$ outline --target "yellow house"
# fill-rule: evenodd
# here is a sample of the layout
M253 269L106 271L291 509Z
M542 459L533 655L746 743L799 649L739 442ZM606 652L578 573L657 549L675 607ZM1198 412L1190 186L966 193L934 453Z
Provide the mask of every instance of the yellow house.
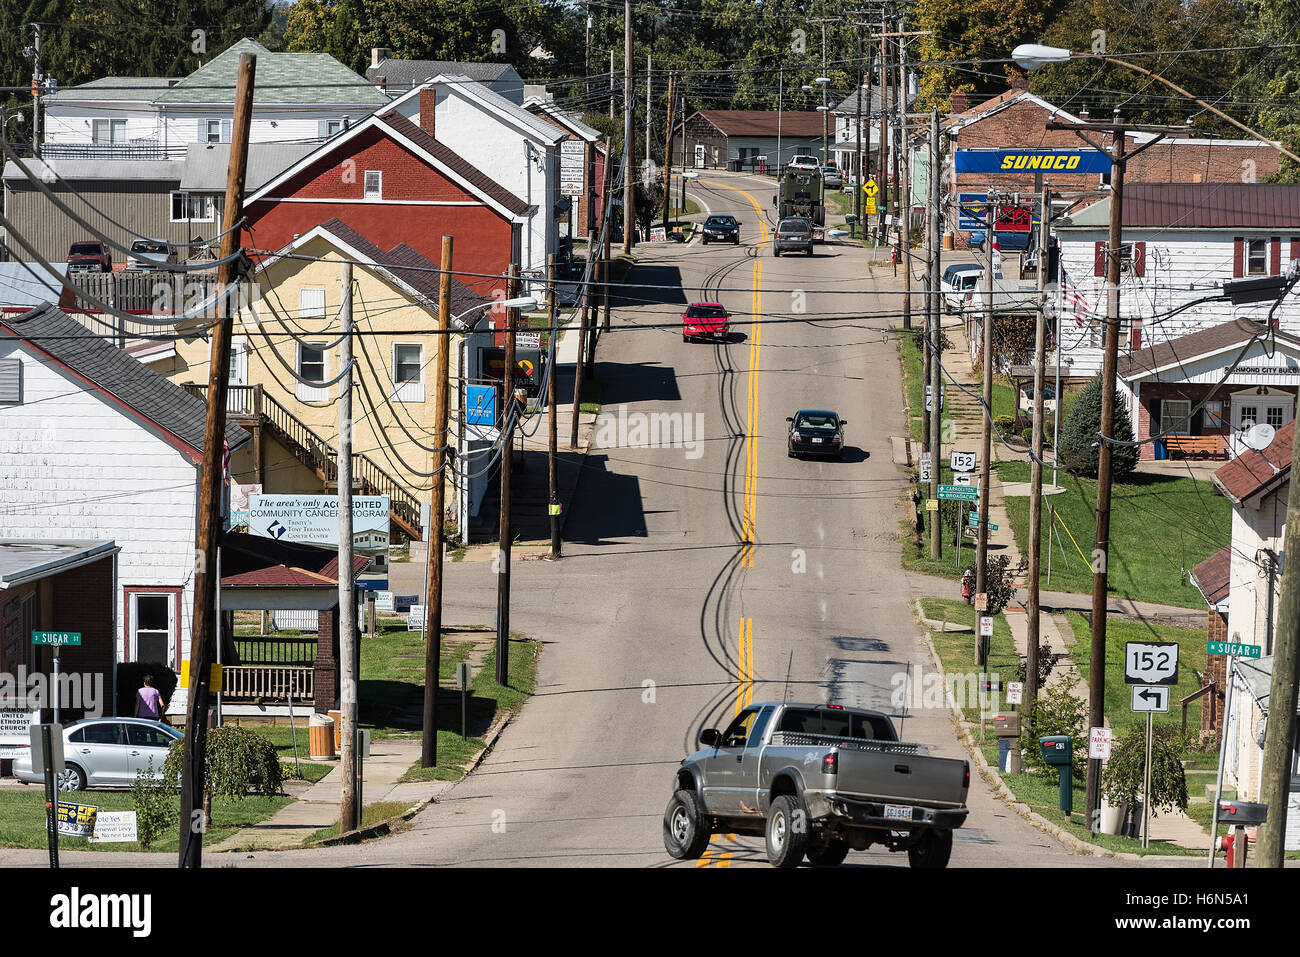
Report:
M343 261L352 261L353 347L352 429L354 493L391 496L393 525L411 538L421 538L420 505L430 500L433 451L440 443L434 418L436 356L440 348L449 348L451 442L463 452L464 371L476 379L480 351L492 344L487 318L490 303L453 278L451 284L452 334L436 335L439 275L437 265L403 244L385 252L337 218L320 225L261 262L252 277L251 294L241 305L233 330L228 415L251 431L254 441L231 457L232 482L260 486L265 493L322 493L335 491L340 363L339 340ZM177 342L175 354L149 363L168 378L202 395L208 379L209 343L205 336ZM457 492L458 481L448 474L446 494L449 515L463 521L472 507Z

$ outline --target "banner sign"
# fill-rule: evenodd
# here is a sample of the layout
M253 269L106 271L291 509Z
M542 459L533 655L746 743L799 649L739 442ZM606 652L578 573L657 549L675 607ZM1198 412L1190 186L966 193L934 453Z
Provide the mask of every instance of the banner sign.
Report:
M586 144L579 140L565 140L560 145L560 193L564 196L577 197L583 195L585 188L586 156Z
M94 832L98 807L86 805L59 802L56 816L59 834L82 837L91 837Z
M957 174L970 173L1012 173L1043 172L1085 174L1105 174L1111 171L1111 160L1107 154L1096 150L1023 150L958 150L955 154L955 170Z
M339 545L338 517L339 501L336 495L251 494L249 498L249 534L337 550ZM367 557L371 561L356 580L357 587L378 590L388 588L388 564L390 500L388 496L354 496L352 497L353 543L355 554Z
M987 193L959 193L958 230L973 230L984 229L986 225L985 220L987 213Z

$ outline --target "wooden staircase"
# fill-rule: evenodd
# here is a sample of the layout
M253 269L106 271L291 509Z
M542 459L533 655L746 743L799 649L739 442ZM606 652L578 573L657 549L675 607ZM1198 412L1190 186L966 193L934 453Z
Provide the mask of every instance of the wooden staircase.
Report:
M261 429L289 451L327 485L337 485L337 452L332 445L264 391L262 385L229 385L227 413L230 420L244 427ZM352 459L354 492L365 495L387 495L390 499L390 520L413 540L421 540L420 502L412 493L365 455L354 452ZM206 401L207 385L184 383L186 390Z

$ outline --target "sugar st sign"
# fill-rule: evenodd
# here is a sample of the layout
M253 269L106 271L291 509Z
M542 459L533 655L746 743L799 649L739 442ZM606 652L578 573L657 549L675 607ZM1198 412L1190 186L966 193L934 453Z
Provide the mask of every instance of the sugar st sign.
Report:
M80 646L82 642L82 634L77 632L32 631L32 645L39 645L59 647L66 646Z

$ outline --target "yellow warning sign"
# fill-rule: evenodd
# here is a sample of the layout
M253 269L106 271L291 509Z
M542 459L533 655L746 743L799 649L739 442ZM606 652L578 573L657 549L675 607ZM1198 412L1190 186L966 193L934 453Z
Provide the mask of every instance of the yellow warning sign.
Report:
M863 184L862 188L864 193L867 197L874 198L878 193L878 185L874 179L869 179Z
M222 692L223 665L212 663L210 667L210 673L209 692L214 693ZM180 679L180 687L189 688L189 661L185 659L182 663Z
M878 213L876 202L874 197L867 197L864 201L863 213L866 215L874 215Z

